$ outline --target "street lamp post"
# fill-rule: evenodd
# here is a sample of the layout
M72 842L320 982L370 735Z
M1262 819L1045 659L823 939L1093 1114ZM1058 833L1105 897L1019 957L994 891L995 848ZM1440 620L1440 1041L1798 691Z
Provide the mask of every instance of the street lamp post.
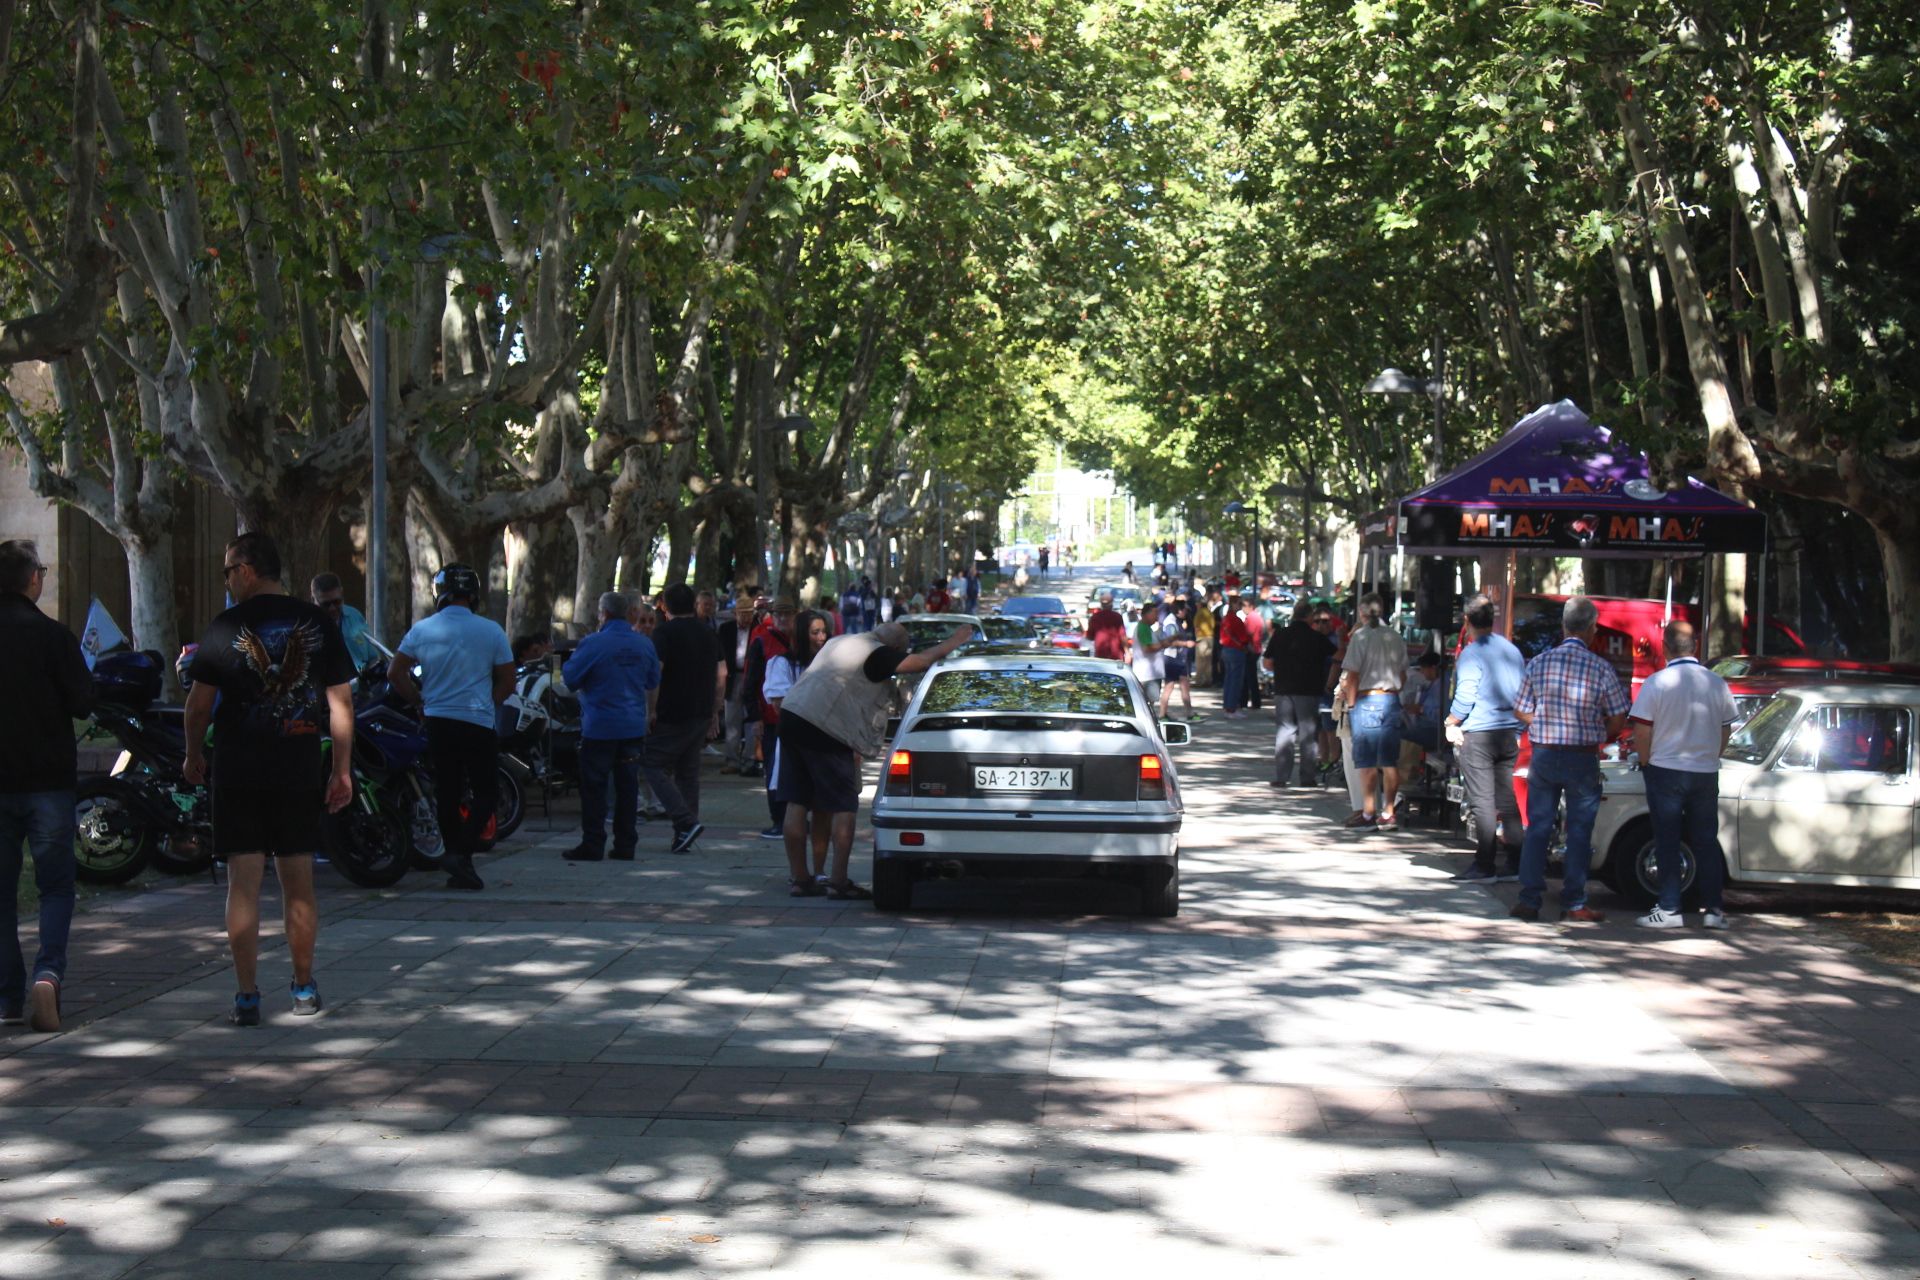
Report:
M1444 467L1444 421L1443 414L1444 384L1440 376L1427 379L1414 378L1393 367L1386 367L1365 385L1364 390L1369 393L1387 395L1426 395L1430 400L1433 412L1432 440L1427 465L1426 481L1430 484L1439 479ZM1395 618L1399 614L1404 553L1396 546L1394 556L1394 572L1393 589ZM1440 345L1436 342L1434 352L1435 368L1439 370L1442 357Z
M1243 534L1246 538L1250 579L1257 587L1259 571L1258 527L1257 508L1236 498L1225 505L1223 514L1243 517Z

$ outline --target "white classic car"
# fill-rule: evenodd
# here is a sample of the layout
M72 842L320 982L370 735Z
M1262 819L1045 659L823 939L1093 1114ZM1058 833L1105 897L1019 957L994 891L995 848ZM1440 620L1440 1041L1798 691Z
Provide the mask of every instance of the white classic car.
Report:
M953 654L931 668L917 688L893 739L872 811L874 905L883 912L906 909L915 881L926 876L1068 874L1108 876L1136 884L1144 915L1174 917L1179 905L1178 853L1183 811L1177 772L1168 748L1190 740L1186 723L1157 721L1141 687L1127 666L1119 662L1039 651L1009 654Z
M1737 729L1722 756L1719 778L1719 833L1731 880L1751 884L1825 885L1920 889L1920 859L1916 859L1916 801L1915 721L1920 712L1920 683L1811 684L1784 690ZM1643 775L1635 762L1604 762L1605 795L1594 831L1593 873L1642 906L1655 900L1658 882ZM1687 850L1683 878L1685 907L1694 909L1695 865Z

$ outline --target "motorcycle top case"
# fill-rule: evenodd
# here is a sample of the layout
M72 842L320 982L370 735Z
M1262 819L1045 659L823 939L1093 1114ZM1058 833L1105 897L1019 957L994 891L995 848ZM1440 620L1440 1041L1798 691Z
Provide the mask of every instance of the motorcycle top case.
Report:
M111 652L98 658L92 673L96 700L136 711L146 711L161 693L164 658L156 650Z

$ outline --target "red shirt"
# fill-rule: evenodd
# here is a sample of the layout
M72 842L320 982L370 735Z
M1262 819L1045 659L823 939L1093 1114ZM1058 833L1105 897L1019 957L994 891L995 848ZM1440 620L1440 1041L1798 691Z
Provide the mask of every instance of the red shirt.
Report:
M1251 646L1252 637L1242 614L1237 612L1230 612L1223 616L1219 628L1218 636L1221 647L1225 649L1245 649Z
M1093 652L1096 657L1118 660L1125 659L1125 624L1120 614L1111 608L1101 608L1094 611L1089 619L1086 634L1093 644Z
M951 595L943 588L937 587L926 594L925 601L928 613L943 613L948 612L951 602Z

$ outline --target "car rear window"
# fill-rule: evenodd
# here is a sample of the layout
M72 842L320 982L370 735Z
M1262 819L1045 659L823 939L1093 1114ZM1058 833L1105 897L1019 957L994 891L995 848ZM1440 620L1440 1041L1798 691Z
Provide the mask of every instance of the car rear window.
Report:
M1064 603L1059 597L1029 596L1008 598L1000 607L1000 613L1008 615L1025 615L1049 613L1066 613Z
M1132 702L1124 677L1105 672L1068 672L1048 670L965 670L940 672L927 688L919 709L922 716L962 712L1071 713L1110 716L1134 714Z

